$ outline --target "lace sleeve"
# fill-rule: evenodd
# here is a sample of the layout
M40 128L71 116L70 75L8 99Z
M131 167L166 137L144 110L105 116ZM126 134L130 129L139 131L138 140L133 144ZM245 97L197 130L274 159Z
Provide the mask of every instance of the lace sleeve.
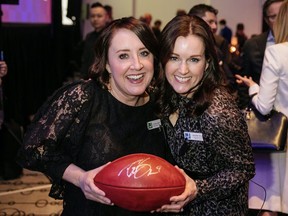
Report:
M42 106L38 111L32 123L28 127L24 137L23 145L19 151L18 158L18 162L25 168L42 172L50 177L53 182L61 182L62 176L66 168L72 161L80 148L79 145L82 131L85 129L86 123L85 119L88 117L93 93L93 85L91 85L92 81L81 81L79 82L67 85L56 91Z

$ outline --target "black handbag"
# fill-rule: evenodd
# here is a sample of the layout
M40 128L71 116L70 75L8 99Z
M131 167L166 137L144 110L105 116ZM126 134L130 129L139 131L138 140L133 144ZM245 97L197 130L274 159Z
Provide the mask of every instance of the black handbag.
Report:
M288 141L287 137L288 129L288 122L287 118L283 113L273 110L270 114L265 116L258 112L255 107L251 106L245 110L245 117L248 128L248 132L250 137L253 150L268 151L285 151Z

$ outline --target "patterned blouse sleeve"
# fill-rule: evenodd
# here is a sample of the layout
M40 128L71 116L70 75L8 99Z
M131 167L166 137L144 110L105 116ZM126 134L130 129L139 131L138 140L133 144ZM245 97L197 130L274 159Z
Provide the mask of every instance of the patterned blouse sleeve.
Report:
M210 166L215 172L215 174L208 178L201 180L196 180L198 191L197 201L205 200L212 196L215 196L219 199L229 196L239 187L247 183L255 174L254 162L251 145L244 116L234 103L232 97L228 98L222 95L218 97L219 101L216 101L216 105L212 105L208 113L209 117L207 117L203 123L204 128L206 124L212 131L210 130L208 139L209 147Z
M56 91L42 106L38 111L33 121L29 126L24 136L23 145L19 151L18 158L18 162L25 168L42 172L48 176L54 182L60 183L64 172L68 165L71 164L77 152L80 148L79 143L81 137L81 133L85 128L86 119L89 114L89 108L91 104L93 92L93 86L91 81L80 81L80 82L69 84Z

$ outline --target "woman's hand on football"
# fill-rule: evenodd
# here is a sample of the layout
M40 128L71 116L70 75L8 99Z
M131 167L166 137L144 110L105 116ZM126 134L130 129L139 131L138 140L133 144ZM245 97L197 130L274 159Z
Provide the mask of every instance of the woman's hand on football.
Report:
M176 166L177 169L184 175L186 182L185 189L183 193L178 196L174 196L170 198L171 203L166 205L164 205L160 208L155 211L160 212L179 212L183 211L184 207L196 197L197 193L197 189L195 181L188 176L184 171Z

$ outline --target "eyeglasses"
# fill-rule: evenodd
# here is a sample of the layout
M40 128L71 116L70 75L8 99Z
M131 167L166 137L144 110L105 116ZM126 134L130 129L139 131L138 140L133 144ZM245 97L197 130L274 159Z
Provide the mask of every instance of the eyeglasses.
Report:
M273 14L275 15L273 15L268 16L267 14L266 18L270 21L274 21L276 19L277 15Z

